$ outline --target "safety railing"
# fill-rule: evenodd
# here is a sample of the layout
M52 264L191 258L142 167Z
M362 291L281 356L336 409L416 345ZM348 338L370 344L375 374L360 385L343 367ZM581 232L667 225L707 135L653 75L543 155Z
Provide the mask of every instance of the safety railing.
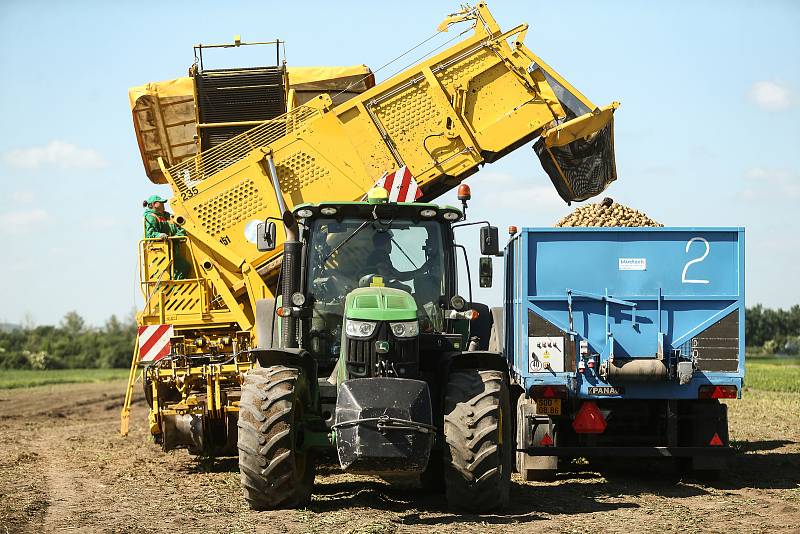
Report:
M208 281L202 278L192 278L195 271L195 263L185 237L170 237L165 239L142 239L139 244L139 265L141 290L146 301L141 313L145 317L157 318L160 324L168 322L166 318L180 315L202 315L210 312L211 304L209 297Z
M311 118L320 114L321 110L308 106L301 106L286 113L277 118L268 120L257 126L219 145L169 168L168 172L181 192L191 188L193 183L199 182L244 158L256 148L267 146L284 136L294 131Z

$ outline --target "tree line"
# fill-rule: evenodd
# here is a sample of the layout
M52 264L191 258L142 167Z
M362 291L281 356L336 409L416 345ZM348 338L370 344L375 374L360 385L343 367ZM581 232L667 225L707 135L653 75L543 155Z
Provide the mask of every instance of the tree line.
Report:
M796 305L787 310L765 308L759 305L746 309L745 322L746 340L748 346L766 354L782 353L793 355L800 354L800 305Z
M34 326L6 328L0 332L0 369L124 368L129 366L137 329L133 317L121 321L113 314L102 327L89 327L78 313L73 311L66 314L58 326ZM800 354L800 304L787 310L766 308L757 305L747 309L745 325L747 345L753 352L770 353Z
M0 369L59 369L82 368L124 368L130 366L134 341L137 330L133 317L121 321L113 314L102 327L90 327L77 312L72 311L66 314L58 325L31 326L11 328L7 326L0 333Z

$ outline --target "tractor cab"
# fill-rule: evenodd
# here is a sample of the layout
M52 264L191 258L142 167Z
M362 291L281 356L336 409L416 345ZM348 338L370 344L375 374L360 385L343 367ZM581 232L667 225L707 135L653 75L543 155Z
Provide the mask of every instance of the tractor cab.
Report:
M337 363L337 383L347 379L380 376L413 378L420 374L420 338L440 337L449 331L457 348L467 341L455 329L455 322L446 319L451 300L456 296L456 268L451 223L463 218L462 212L455 208L426 204L385 202L373 197L366 203L325 203L299 206L293 211L304 227L300 237L305 245L304 276L300 284L307 311L305 320L301 320L299 345L309 351L317 361L321 372L331 372ZM459 324L461 332L467 333L469 329Z

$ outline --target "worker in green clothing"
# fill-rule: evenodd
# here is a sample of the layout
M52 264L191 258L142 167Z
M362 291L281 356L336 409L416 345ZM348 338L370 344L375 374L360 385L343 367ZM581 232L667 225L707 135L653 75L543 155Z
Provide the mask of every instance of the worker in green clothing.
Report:
M171 214L165 210L165 203L169 201L157 195L152 195L142 203L145 208L144 214L144 228L145 238L152 239L166 239L169 237L181 237L186 235L184 229L174 223L171 219ZM173 242L172 246L173 252L173 279L178 280L185 279L189 269L190 268L180 252L180 240Z
M183 228L177 226L171 220L171 214L165 210L165 203L169 201L157 195L152 195L142 204L145 208L144 215L145 238L158 238L162 239L173 236L185 236Z

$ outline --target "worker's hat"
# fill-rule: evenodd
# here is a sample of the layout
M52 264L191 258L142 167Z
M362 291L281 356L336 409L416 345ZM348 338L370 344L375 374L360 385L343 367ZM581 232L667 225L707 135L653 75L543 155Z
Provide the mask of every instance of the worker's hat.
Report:
M147 199L147 203L150 204L157 202L167 203L169 201L157 195L152 195Z

